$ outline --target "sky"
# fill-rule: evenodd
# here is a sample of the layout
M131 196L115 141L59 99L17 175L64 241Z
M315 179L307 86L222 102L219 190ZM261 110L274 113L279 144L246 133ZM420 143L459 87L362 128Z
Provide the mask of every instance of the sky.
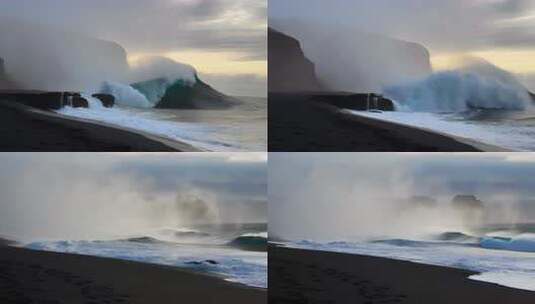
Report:
M526 153L312 153L269 153L268 184L270 236L284 238L315 239L342 239L349 236L414 234L438 230L442 232L449 231L459 231L476 222L486 224L504 224L528 222L535 222L535 182L532 177L535 173L535 154ZM470 218L468 222L449 208L452 198L457 195L474 195L485 204L486 215L483 219ZM407 207L406 203L415 196L428 196L437 200L437 208L431 211Z
M1 153L0 160L2 167L0 174L0 237L25 240L35 238L82 239L121 236L147 232L153 228L171 227L178 228L197 223L226 223L267 222L267 153L210 153L206 154L170 153Z
M316 23L321 22L326 24L351 27L364 31L379 33L392 37L423 44L430 50L434 69L450 69L456 57L468 55L480 57L504 69L517 74L529 89L535 90L535 1L529 0L360 0L336 0L332 1L312 0L270 0L269 11L270 23L277 19L287 19L311 21Z
M129 61L134 62L143 56L164 56L180 62L192 65L217 88L228 94L262 96L266 96L267 54L266 28L267 24L267 0L91 0L17 0L17 1L0 1L0 15L61 28L116 42L123 46L128 52Z

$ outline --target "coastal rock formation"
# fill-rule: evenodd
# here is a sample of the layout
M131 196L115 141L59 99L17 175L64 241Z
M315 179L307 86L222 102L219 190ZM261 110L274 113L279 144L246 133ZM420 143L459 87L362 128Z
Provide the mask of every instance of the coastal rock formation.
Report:
M294 38L273 29L269 28L268 33L268 87L270 92L292 92L315 91L321 90L321 86L316 78L315 65L304 54L299 41Z
M72 91L93 90L100 86L103 80L118 80L125 79L129 68L125 50L118 44L58 29L7 18L1 18L0 23L0 55L6 62L6 70L12 80L21 85L23 89L50 91Z
M272 26L276 29L291 35L300 41L305 55L316 64L316 73L323 85L332 91L339 91L364 93L373 92L380 93L385 86L395 85L404 82L424 78L432 73L429 52L425 47L419 44L396 39L379 34L364 32L358 29L340 26L330 27L323 24L313 24L290 21L273 20Z
M88 101L84 98L78 95L74 95L72 99L72 105L70 105L74 108L88 108L89 106L89 105Z
M311 99L332 105L342 109L348 109L360 111L374 110L387 111L394 111L395 107L393 101L376 94L362 94L340 93L336 93L320 93L312 95Z
M92 97L99 99L102 103L104 107L109 108L113 107L115 103L115 98L113 95L107 94L93 94Z

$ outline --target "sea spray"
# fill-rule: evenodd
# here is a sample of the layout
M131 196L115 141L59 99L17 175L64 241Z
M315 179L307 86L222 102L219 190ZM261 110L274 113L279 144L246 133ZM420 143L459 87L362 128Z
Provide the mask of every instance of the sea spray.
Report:
M155 104L151 103L144 95L133 87L129 85L113 82L104 82L101 87L100 93L109 94L114 96L117 104L125 106L135 107L140 108L151 108L155 106Z
M383 93L388 97L396 100L399 104L398 108L420 112L460 112L472 109L487 109L524 110L529 106L531 99L527 90L513 75L484 61L478 61L456 70L437 72L424 79L411 82L383 88Z

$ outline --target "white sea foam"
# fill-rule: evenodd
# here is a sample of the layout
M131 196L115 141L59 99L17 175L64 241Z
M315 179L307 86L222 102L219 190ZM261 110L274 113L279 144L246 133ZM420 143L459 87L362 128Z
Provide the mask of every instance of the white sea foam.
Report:
M412 111L429 112L460 112L472 109L490 109L523 110L530 106L532 101L526 88L510 73L480 59L465 59L464 66L457 70L438 72L420 80L383 88L383 93L388 97L395 100Z
M223 275L227 280L256 287L267 288L267 253L238 250L234 248L220 246L194 245L159 242L148 243L125 241L46 241L27 244L26 247L37 250L83 254L88 255L123 259L141 262L189 268L200 271ZM217 263L205 262L209 260Z
M214 137L226 127L222 126L210 126L194 123L181 123L173 121L163 120L150 113L123 107L106 108L100 107L94 107L90 105L90 109L66 107L57 111L60 114L85 119L93 120L142 131L165 137L170 139L188 143L199 148L215 151L241 150L242 148L236 144L220 141Z
M454 114L446 114L419 112L388 112L378 113L355 111L349 111L353 114L403 124L409 126L424 128L452 135L471 139L492 145L498 146L514 150L525 151L535 151L535 143L532 139L535 138L535 128L515 121L504 121L500 122L492 121L472 121L464 119Z
M100 90L101 93L113 95L115 98L115 103L119 105L134 107L143 108L151 108L155 106L155 104L151 103L143 94L131 86L129 85L113 82L104 82Z
M418 246L418 241L409 241L407 242L328 242L300 241L288 243L284 245L295 248L349 253L383 257L420 263L465 269L482 273L469 277L472 279L490 282L509 287L535 291L535 255L531 253L502 250L492 250L464 244L453 244L449 242L425 242Z

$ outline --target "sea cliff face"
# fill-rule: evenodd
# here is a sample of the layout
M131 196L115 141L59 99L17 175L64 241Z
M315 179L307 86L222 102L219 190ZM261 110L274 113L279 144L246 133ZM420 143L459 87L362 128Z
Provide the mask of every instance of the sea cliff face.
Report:
M268 32L268 67L269 71L268 80L268 87L270 92L290 92L313 91L319 91L321 87L316 77L314 65L304 54L299 41L294 38L270 28Z
M2 19L0 23L0 55L5 61L5 69L10 78L25 89L53 91L77 91L97 88L103 80L122 80L128 73L128 67L126 51L119 45L113 42L98 39L57 29L24 22L16 20Z
M423 78L431 74L432 70L429 52L425 47L419 44L396 39L379 34L364 32L357 29L340 27L332 28L315 24L307 24L290 21L280 21L274 20L272 26L299 40L305 55L315 64L317 77L325 87L332 91L344 91L362 93L374 92L381 93L383 87Z

